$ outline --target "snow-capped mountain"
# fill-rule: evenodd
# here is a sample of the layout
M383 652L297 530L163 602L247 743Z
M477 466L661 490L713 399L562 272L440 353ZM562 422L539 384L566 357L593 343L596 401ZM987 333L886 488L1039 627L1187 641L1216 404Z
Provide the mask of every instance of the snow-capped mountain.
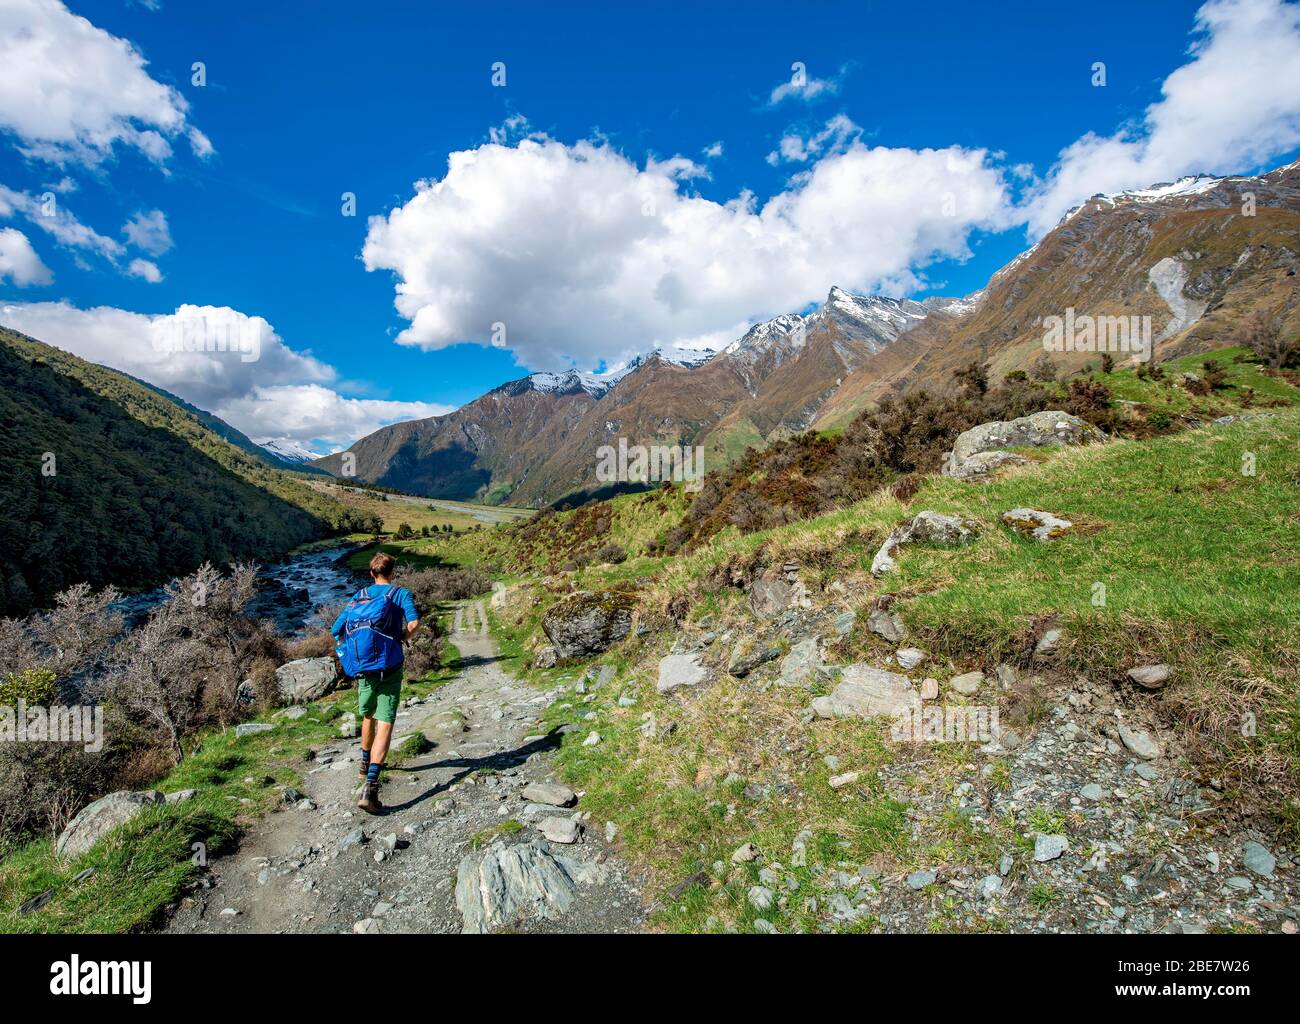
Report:
M787 313L757 324L722 351L745 367L753 367L765 359L767 372L771 372L804 347L809 335L818 330L833 328L837 351L851 369L862 357L880 351L936 310L958 315L966 314L978 304L981 292L963 299L931 297L921 301L875 296L855 295L837 286L832 286L825 303L805 315Z
M305 463L320 457L319 453L314 452L297 442L287 438L267 438L254 441L258 446L268 453L284 462L295 465Z

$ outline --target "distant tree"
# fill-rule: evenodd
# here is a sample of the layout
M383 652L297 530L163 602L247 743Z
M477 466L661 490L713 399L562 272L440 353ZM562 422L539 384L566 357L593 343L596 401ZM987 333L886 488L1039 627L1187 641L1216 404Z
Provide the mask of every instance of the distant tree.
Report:
M1100 363L1100 373L1108 375L1114 370L1114 360L1110 353L1102 353Z
M412 528L408 523L404 522L399 525L395 536L399 540L409 540L414 534Z

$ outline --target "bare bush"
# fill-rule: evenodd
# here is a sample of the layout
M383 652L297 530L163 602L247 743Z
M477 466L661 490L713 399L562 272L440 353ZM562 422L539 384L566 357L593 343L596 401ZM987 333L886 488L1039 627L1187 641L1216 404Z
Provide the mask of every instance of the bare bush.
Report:
M1300 363L1300 338L1287 336L1282 318L1257 311L1240 324L1235 338L1236 342L1249 348L1256 357L1267 366L1276 369Z

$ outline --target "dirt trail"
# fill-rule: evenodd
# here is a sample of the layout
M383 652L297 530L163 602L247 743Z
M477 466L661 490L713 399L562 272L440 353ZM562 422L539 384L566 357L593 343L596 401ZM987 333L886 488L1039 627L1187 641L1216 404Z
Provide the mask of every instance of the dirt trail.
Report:
M387 813L372 817L355 808L360 741L343 737L318 751L319 765L304 776L303 794L316 806L288 807L257 822L234 854L213 861L202 886L181 903L165 930L171 932L351 932L355 927L384 932L460 932L463 924L454 893L459 861L474 850L471 840L507 822L522 822L524 828L502 834L506 843L539 838L534 824L544 815L526 806L519 792L526 782L548 781L556 738L540 736L539 716L555 695L524 686L502 670L481 603L471 602L457 610L452 639L462 654L463 668L457 678L421 703L401 708L394 736L423 731L436 740L434 749L392 774L382 789ZM552 848L581 862L599 863L595 881L581 885L574 906L560 920L522 923L512 930L556 932L623 932L639 930L646 911L634 880L604 841L604 822L590 821L579 844ZM389 853L384 840L396 835L396 848ZM548 812L569 816L576 811L547 808Z

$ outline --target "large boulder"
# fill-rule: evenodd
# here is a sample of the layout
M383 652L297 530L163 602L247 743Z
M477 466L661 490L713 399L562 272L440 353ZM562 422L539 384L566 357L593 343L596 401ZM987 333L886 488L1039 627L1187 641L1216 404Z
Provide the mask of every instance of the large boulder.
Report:
M988 452L1003 452L1009 449L1035 447L1054 447L1083 444L1106 439L1106 435L1097 428L1064 411L1047 410L1009 421L993 421L978 425L960 434L945 465L944 474L959 477L969 475L963 468L972 457ZM980 472L987 472L991 467L985 464Z
M839 683L830 695L816 698L811 705L811 712L818 718L872 718L880 716L894 717L904 712L912 712L919 709L921 701L920 692L907 676L863 664L853 664L844 669Z
M633 613L636 607L636 596L624 591L607 590L595 592L578 592L557 602L543 616L542 627L560 658L577 657L601 653L627 636L631 630Z
M60 858L73 859L85 853L101 838L112 829L129 821L147 807L164 803L166 798L160 791L148 790L144 791L119 791L100 798L79 811L59 836L56 845L56 853Z
M304 704L318 699L333 689L337 676L335 663L332 657L302 658L289 662L276 669L275 674L279 694L287 704Z

